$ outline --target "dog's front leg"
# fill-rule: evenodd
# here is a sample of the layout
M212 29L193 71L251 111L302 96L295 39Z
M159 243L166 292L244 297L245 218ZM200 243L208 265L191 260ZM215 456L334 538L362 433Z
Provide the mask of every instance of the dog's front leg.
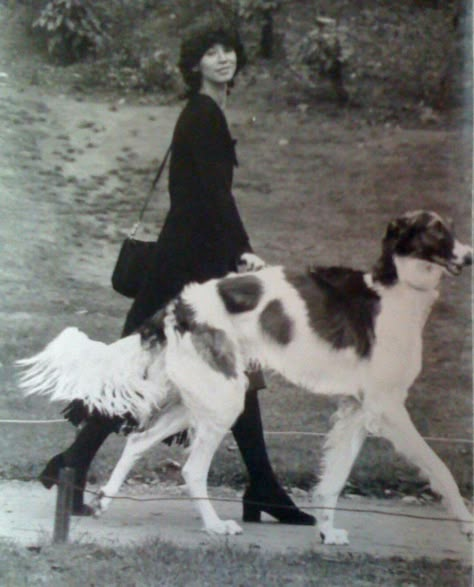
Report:
M175 404L166 409L160 415L158 421L150 428L144 432L132 433L128 438L121 456L115 467L109 480L106 485L102 487L92 505L94 509L94 515L98 516L107 510L113 497L117 494L125 479L131 469L135 463L143 454L147 450L152 446L170 436L181 431L189 426L189 417L188 410L181 404Z
M221 520L209 500L207 489L207 477L212 459L223 438L227 432L227 428L219 428L211 424L200 422L196 429L190 455L183 469L182 473L187 485L191 498L195 501L195 505L202 518L205 530L210 533L235 535L242 532L241 528L234 520Z
M324 446L323 471L322 477L313 494L313 500L321 509L316 509L316 514L320 535L324 544L349 544L347 530L334 528L333 524L336 505L339 496L349 475L354 462L367 435L366 429L364 425L364 415L358 402L350 400L344 402L335 416L335 424L328 434Z
M437 492L446 500L448 508L461 523L462 532L472 539L473 533L473 518L465 504L451 472L420 435L413 424L407 411L404 406L391 406L388 410L383 413L380 420L380 432L393 443L395 449L416 465L427 475L433 490Z

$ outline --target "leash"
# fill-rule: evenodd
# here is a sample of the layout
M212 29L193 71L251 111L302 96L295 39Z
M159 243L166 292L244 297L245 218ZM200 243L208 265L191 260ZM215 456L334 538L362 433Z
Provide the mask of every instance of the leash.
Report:
M106 498L115 501L127 501L147 503L152 502L183 502L181 501L193 502L204 501L242 504L242 498L232 498L209 496L173 496L151 497L141 497L122 495L109 496L101 491L96 491L78 486L74 483L66 482L65 485L74 489L79 489L92 496L96 499ZM467 523L471 524L472 520L463 520L450 516L433 516L414 514L402 512L393 512L369 508L360 508L338 507L304 504L304 510L345 512L356 513L363 513L410 519L428 520L441 522ZM276 505L270 502L252 500L246 500L246 503L264 508L263 507ZM292 505L279 504L278 507L283 510L291 510L295 507ZM50 481L57 482L57 478L47 477Z

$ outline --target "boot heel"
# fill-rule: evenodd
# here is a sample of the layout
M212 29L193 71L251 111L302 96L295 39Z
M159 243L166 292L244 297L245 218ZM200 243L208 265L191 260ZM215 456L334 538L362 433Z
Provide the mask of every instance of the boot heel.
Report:
M261 522L261 510L259 506L254 504L248 503L244 501L243 504L243 522Z
M64 467L64 462L61 453L51 458L39 476L38 479L43 485L46 489L50 489L54 485L58 483L59 477L60 469Z
M248 522L260 522L262 511L273 517L281 523L293 525L316 525L316 519L311 515L304 512L298 508L284 491L280 489L271 493L270 492L265 496L257 494L250 486L243 495L243 521Z

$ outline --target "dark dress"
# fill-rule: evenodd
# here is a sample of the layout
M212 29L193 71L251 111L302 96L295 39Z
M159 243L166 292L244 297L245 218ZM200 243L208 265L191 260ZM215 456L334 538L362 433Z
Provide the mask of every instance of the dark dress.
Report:
M235 148L224 114L215 101L207 95L198 94L190 98L178 119L173 136L169 176L170 209L158 239L155 259L145 284L135 299L127 317L123 334L128 335L177 294L190 281L203 282L211 278L220 277L236 269L239 258L244 253L252 250L232 193L233 168L237 163Z
M143 322L173 298L190 281L202 282L212 278L220 277L235 269L241 254L252 250L231 191L234 167L237 163L234 146L224 114L215 101L206 95L195 95L189 99L177 122L173 136L169 178L170 209L159 237L155 259L146 281L135 299L127 316L123 332L124 337L139 328ZM299 510L280 486L274 474L266 452L257 393L264 384L260 371L251 375L243 412L231 428L249 474L250 482L243 499L243 518L247 521L259 521L262 510L282 521L294 524L314 524L314 518ZM113 418L97 413L90 414L80 401L74 401L65 409L65 416L74 424L84 423L72 445L62 453L53 457L39 476L46 488L56 484L62 467L74 467L76 476L73 497L73 510L76 515L91 514L91 508L84 504L84 491L89 467L97 451L111 432L123 431L127 423L127 415ZM133 430L135 422L128 422Z

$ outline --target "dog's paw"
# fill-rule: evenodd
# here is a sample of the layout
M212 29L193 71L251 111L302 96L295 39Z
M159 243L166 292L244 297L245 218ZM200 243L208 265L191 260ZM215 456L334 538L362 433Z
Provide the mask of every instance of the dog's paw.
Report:
M109 507L112 498L106 496L105 492L101 489L96 495L92 501L91 506L93 509L93 513L94 517L99 517L106 512Z
M262 259L256 255L252 253L245 253L241 255L238 264L238 273L249 272L254 272L259 270L265 267L266 263Z
M323 544L332 545L348 545L349 543L348 532L343 529L332 528L328 528L320 531L320 534Z
M241 534L243 530L234 520L219 520L205 527L205 531L211 534L226 535L232 535Z

